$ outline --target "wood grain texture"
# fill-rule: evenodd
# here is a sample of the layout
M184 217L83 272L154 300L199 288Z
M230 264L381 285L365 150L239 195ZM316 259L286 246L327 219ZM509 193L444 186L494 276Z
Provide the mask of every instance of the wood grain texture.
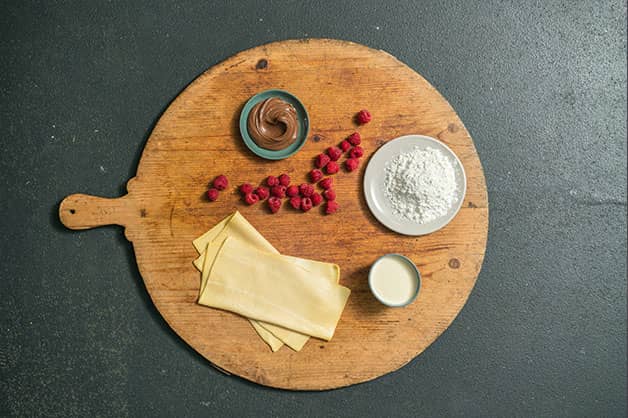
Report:
M482 168L470 135L450 105L425 79L389 54L345 41L316 39L278 42L244 51L215 66L193 81L165 111L147 142L135 178L128 182L128 194L118 199L105 199L73 194L64 200L59 209L61 221L69 228L82 229L108 224L122 225L135 250L138 266L154 304L175 332L216 367L263 385L296 390L319 390L341 387L369 380L396 370L418 355L445 330L464 306L480 270L487 241L488 207L486 187ZM336 263L341 267L341 283L353 291L331 342L311 339L298 354L286 347L273 354L243 317L197 305L200 276L191 263L197 255L190 242L237 208L281 253ZM469 183L462 210L448 226L426 237L406 237L387 230L370 214L362 194L362 177L368 157L384 142L404 134L422 134L438 138L456 151L465 168ZM356 130L351 117L361 108L368 108L374 116L372 123L360 128L366 155L358 173L337 173L335 181L341 211L333 216L323 216L317 208L303 215L284 207L278 215L270 215L265 205L244 206L235 187L244 182L258 182L270 174L289 173L295 183L305 182L314 156ZM310 138L297 155L282 161L266 161L255 156L244 146L236 127L241 107L251 95L269 88L285 89L296 95L306 106L311 120ZM387 308L378 303L369 292L367 278L369 267L378 256L394 251L412 258L424 276L419 297L411 306L401 309ZM203 198L209 181L219 174L227 174L231 186L211 204Z

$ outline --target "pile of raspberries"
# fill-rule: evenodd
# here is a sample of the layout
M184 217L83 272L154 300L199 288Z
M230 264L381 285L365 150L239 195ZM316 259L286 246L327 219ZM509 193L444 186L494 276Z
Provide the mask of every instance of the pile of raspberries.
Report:
M354 132L336 146L329 147L325 152L315 157L314 162L315 168L310 171L308 175L311 183L303 183L297 186L292 184L289 175L284 173L278 176L268 176L263 185L256 187L249 183L245 183L239 186L239 190L246 204L253 205L257 202L267 200L267 204L271 213L277 213L280 209L284 198L288 199L289 204L293 209L306 212L320 205L325 201L323 206L325 214L333 214L340 208L336 200L336 194L333 188L333 178L328 176L338 173L340 169L339 160L345 152L347 157L344 161L344 167L347 172L353 172L359 167L360 159L365 153L361 145L361 137L358 132ZM219 192L228 186L228 180L223 174L213 179L212 186L207 192L207 200L214 201L218 198ZM355 115L356 120L360 125L370 122L371 114L366 110L362 110ZM313 186L317 184L322 189L321 193L317 192Z
M242 184L239 189L246 204L251 205L267 199L267 204L271 213L276 213L280 210L284 198L287 198L290 206L294 209L306 212L313 208L322 204L325 198L324 209L326 214L331 214L337 211L339 205L335 201L336 194L332 188L333 184L333 179L329 177L317 180L318 184L324 190L320 193L315 190L314 185L307 183L303 183L299 185L291 184L291 179L286 173L279 176L268 176L265 181L264 185L255 188L249 183Z

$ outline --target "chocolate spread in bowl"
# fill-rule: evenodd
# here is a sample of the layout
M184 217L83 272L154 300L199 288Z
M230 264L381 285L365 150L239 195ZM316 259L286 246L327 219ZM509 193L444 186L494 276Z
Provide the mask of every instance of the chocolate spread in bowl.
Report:
M251 110L248 116L247 125L248 132L254 142L260 147L272 150L280 150L285 148L294 143L297 137L298 127L298 122L295 108L287 102L276 97L272 97L256 104Z

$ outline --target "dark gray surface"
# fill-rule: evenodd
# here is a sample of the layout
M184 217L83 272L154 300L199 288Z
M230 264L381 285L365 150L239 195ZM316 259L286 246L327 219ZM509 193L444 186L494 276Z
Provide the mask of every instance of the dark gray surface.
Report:
M621 2L461 2L456 6L439 1L381 6L377 0L336 5L311 2L267 2L233 5L204 2L156 2L152 7L135 2L52 2L37 5L3 1L0 14L1 90L2 97L0 173L1 207L0 415L88 416L315 415L444 416L626 416L626 4ZM363 385L322 393L294 393L267 389L217 372L170 331L151 304L137 270L131 248L118 228L111 227L79 233L64 230L56 219L57 202L72 191L115 197L134 173L140 152L154 121L183 87L208 67L241 50L270 41L307 36L349 39L389 51L431 81L454 106L475 140L485 170L491 206L488 250L477 285L462 313L440 339L403 370Z

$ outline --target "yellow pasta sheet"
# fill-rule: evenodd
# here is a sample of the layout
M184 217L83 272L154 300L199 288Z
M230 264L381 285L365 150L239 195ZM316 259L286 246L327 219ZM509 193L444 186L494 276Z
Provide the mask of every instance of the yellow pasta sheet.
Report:
M216 240L207 246L207 255L216 253L205 287L199 298L199 303L205 305L234 312L249 318L258 320L326 340L331 339L350 293L349 289L319 277L293 262L290 257L263 252L243 241L233 237L226 237L222 243Z
M193 243L200 255L194 262L196 267L203 272L200 293L204 291L209 276L209 272L217 251L219 247L214 247L209 256L205 250L209 244L216 241L221 242L229 236L245 241L255 248L269 253L278 254L277 250L238 212L235 212L197 239ZM307 341L309 336L274 325L251 320L251 323L262 339L267 342L273 351L278 350L284 342L294 350L299 351ZM337 265L298 258L286 256L295 264L312 273L313 276L332 283L338 283L339 277L339 270ZM207 268L202 267L207 264Z
M237 211L225 218L204 234L193 241L193 244L200 255L194 262L195 267L203 273L203 267L205 260L205 251L207 244L213 241L219 234L227 232L225 229L233 219L236 225L243 223L238 218L249 224ZM249 320L254 329L258 334L269 346L273 352L277 351L283 346L283 342L269 331L264 328L256 320ZM199 294L203 291L207 275L203 274ZM256 246L262 241L270 245L260 234L258 234L261 241L258 238L255 242ZM242 231L247 230L241 226L236 229Z

